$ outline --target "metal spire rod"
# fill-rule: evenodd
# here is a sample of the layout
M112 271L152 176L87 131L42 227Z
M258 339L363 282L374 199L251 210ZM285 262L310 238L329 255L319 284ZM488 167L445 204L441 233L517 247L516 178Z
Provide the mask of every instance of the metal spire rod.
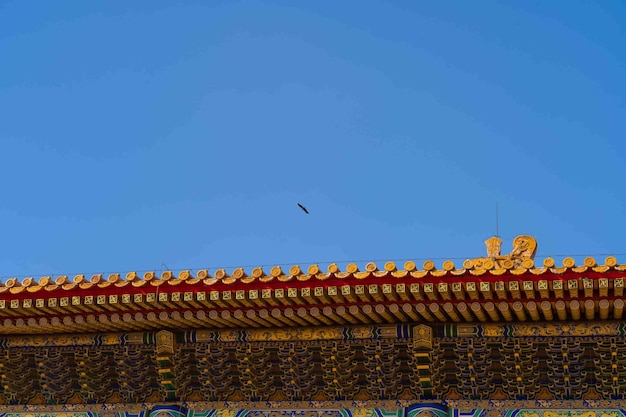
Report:
M496 203L496 211L495 215L496 225L496 236L499 237L498 222L498 203Z

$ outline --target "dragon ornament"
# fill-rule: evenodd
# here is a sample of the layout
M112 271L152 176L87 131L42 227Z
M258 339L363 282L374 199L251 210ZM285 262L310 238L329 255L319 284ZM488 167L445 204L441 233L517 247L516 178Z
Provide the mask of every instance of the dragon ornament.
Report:
M490 269L499 268L505 269L524 268L528 269L534 267L534 258L537 248L537 243L535 238L529 235L519 235L513 239L513 249L508 255L501 255L501 251L502 239L497 236L493 236L485 241L487 248L487 257L473 259L465 262L466 267Z

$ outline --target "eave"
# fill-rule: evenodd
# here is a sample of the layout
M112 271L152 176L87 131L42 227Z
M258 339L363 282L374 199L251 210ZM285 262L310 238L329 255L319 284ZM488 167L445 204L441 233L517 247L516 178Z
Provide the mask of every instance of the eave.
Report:
M549 257L540 268L526 261L523 267L497 268L487 262L465 261L459 270L452 261L445 261L439 270L432 261L425 261L421 270L411 260L401 269L389 261L380 270L375 263L367 263L362 272L356 264L349 264L343 272L333 263L323 273L317 265L310 265L305 272L297 265L285 272L279 267L272 268L269 273L255 267L249 274L241 267L232 271L218 270L211 276L205 269L194 274L184 270L176 276L167 270L158 278L154 272L146 272L141 279L134 271L122 278L118 273L108 276L95 275L88 279L79 274L71 281L66 277L16 280L10 278L0 289L0 333L6 334L81 333L162 329L183 330L205 328L253 328L363 324L532 321L622 319L624 306L623 295L626 266L609 256L601 266L590 256L578 267L572 258L566 258L559 268Z

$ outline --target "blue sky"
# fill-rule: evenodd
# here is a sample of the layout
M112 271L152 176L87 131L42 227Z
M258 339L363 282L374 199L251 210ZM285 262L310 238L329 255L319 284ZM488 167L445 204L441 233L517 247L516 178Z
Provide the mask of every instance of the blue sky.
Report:
M238 1L48 2L0 1L0 174L2 179L0 277L86 273L300 264L355 261L474 257L486 254L483 241L495 232L495 204L499 205L499 231L507 253L514 235L531 234L538 239L538 256L625 253L626 103L626 5L623 1L571 2L508 1L374 1L342 2ZM298 209L298 201L310 210L309 216Z

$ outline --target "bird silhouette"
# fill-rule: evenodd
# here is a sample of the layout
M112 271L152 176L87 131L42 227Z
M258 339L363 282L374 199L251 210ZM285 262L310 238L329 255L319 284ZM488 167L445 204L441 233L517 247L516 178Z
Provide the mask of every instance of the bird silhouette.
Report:
M309 214L309 212L302 204L298 203L296 204L307 214Z

